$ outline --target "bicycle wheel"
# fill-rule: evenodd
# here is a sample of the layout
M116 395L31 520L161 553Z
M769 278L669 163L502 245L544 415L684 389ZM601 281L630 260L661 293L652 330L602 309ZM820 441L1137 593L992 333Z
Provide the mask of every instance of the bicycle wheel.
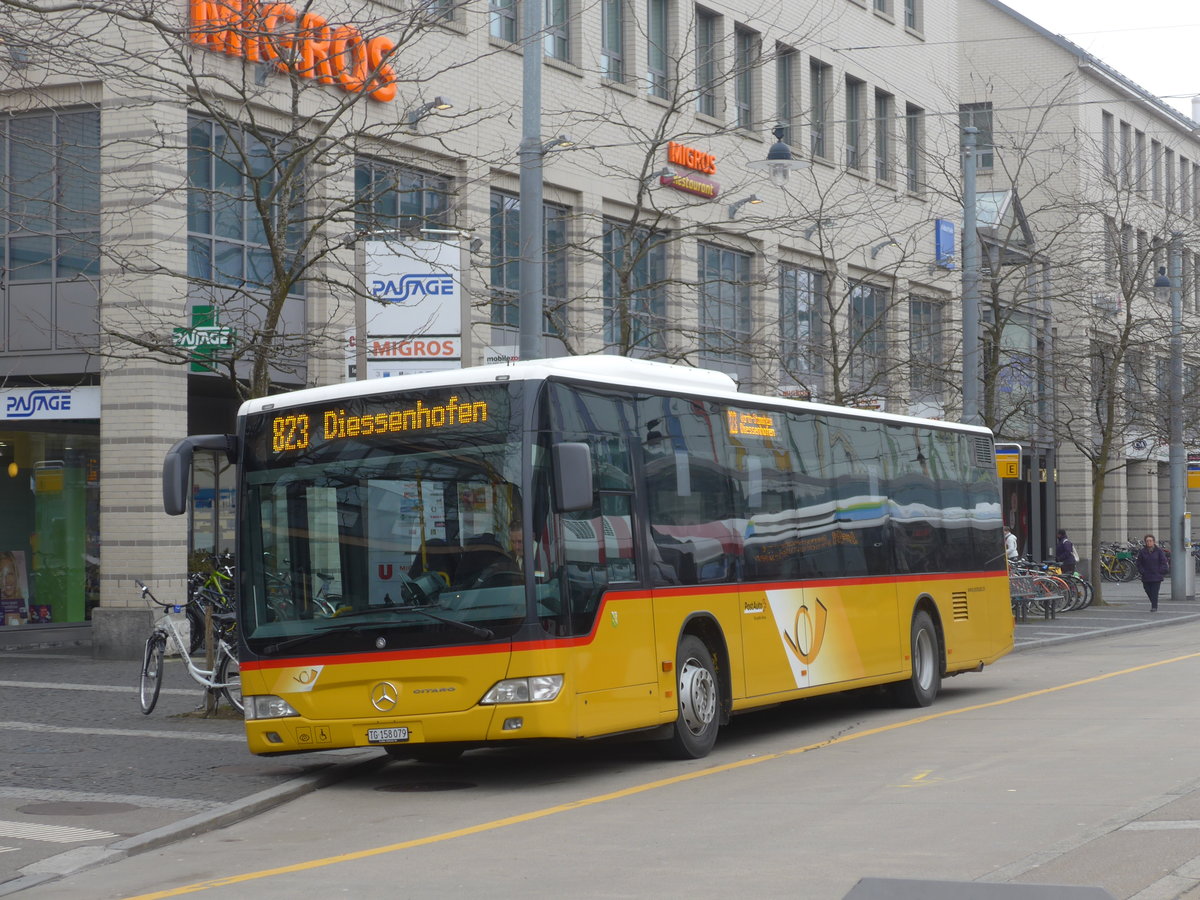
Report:
M240 667L237 659L222 649L222 657L217 670L217 680L222 686L221 691L232 707L239 712L244 711L240 682Z
M164 635L156 632L147 639L140 676L139 697L143 714L150 714L154 709L161 689L166 640Z

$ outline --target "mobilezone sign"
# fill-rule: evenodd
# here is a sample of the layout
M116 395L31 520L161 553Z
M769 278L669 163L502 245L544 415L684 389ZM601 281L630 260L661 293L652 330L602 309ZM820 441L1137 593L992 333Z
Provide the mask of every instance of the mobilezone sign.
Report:
M366 288L372 299L367 302L365 341L369 375L373 377L428 370L435 361L438 368L461 361L462 346L460 267L460 244L450 241L373 241L366 244ZM348 337L348 364L355 365L356 336L351 333Z

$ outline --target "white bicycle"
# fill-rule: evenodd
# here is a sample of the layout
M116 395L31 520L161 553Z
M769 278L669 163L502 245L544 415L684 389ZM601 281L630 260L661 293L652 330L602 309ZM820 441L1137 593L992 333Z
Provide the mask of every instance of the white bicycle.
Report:
M209 669L195 663L187 651L190 645L187 635L183 634L177 623L169 614L174 608L174 604L159 602L148 587L139 581L134 581L140 589L143 599L153 602L163 610L146 642L140 675L139 694L142 712L149 715L155 707L162 685L164 659L168 640L174 641L189 674L197 683L224 696L233 708L244 711L240 685L240 669L234 648L229 641L234 638L235 622L231 614L214 613L214 655L213 668Z

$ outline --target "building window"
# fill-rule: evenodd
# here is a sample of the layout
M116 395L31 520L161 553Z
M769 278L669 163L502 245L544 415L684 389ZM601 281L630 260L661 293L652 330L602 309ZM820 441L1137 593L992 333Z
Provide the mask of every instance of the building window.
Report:
M781 358L784 378L812 391L812 376L819 372L814 352L815 342L819 339L821 311L825 301L825 275L815 269L783 264L780 274L780 316Z
M750 255L702 242L699 246L699 323L701 360L706 364L748 381L752 375L750 347L751 313Z
M277 189L278 169L270 163L279 157L281 149L268 146L256 136L241 132L230 134L219 124L194 117L189 120L188 276L198 281L261 290L268 289L277 275L271 248L295 251L300 245L305 225L301 198L285 212L277 199L267 217L260 214L256 201L265 199ZM299 293L302 283L293 283L293 290ZM294 270L295 266L285 261L284 268Z
M1101 149L1103 174L1111 176L1115 173L1114 152L1114 134L1115 128L1114 117L1109 112L1102 112L1102 142Z
M491 324L519 327L520 253L519 220L520 209L518 196L504 192L492 190L490 213L491 259L490 283L492 300ZM543 332L551 334L560 334L558 324L566 311L567 291L567 208L546 202L544 209L544 304Z
M491 37L508 42L516 42L518 33L516 20L517 6L517 0L489 0L489 27Z
M356 168L356 199L355 222L356 230L389 235L400 234L414 238L421 237L421 228L449 228L450 180L444 177L371 159L363 158L358 161Z
M1169 211L1173 212L1175 207L1175 152L1167 148L1164 152L1164 166L1166 178L1165 193L1165 200L1166 206Z
M909 303L909 329L910 389L913 400L936 400L941 398L942 390L941 374L943 369L942 312L941 304L931 300L912 297Z
M781 44L776 44L776 119L778 124L783 127L782 139L786 144L795 145L797 136L797 120L799 112L796 101L797 94L798 62L799 55L795 49Z
M13 116L0 125L0 302L10 302L3 292L5 274L9 282L43 282L66 281L99 276L100 180L100 118L98 110L70 112L45 112ZM0 332L0 347L8 347ZM10 332L18 326L10 320ZM54 319L47 309L46 319Z
M665 336L668 330L667 315L667 244L665 235L612 220L605 220L603 243L604 266L603 287L604 315L604 339L607 346L635 355L661 352L665 347Z
M647 91L650 95L662 98L668 98L668 0L647 0L647 20L646 27L647 49Z
M892 0L873 0L873 7L875 11L885 14L890 15L892 14Z
M546 57L563 61L570 61L569 30L569 0L545 0L544 41L544 52Z
M1117 279L1117 260L1121 247L1120 236L1114 217L1105 216L1105 241L1104 266L1106 280L1111 283L1115 283Z
M720 16L697 7L696 14L697 21L696 34L696 74L697 108L699 113L714 117L718 115L717 93L718 83L718 65L720 30Z
M1191 171L1191 163L1185 157L1179 156L1179 195L1180 201L1179 206L1180 214L1186 216L1190 215L1192 194L1190 179Z
M847 75L845 83L846 166L852 169L861 169L865 163L864 142L865 131L863 101L865 90L865 82Z
M625 79L624 50L624 0L601 0L601 57L602 77L614 82L623 83Z
M1129 123L1119 122L1119 153L1118 168L1121 187L1127 188L1130 186L1132 171L1132 129Z
M460 4L462 0L419 0L421 8L428 20L445 22L454 20L455 7Z
M737 127L747 129L754 127L757 117L755 113L755 78L759 54L760 40L758 33L738 27L735 31L735 57L734 88L736 119Z
M923 0L904 0L904 23L906 27L915 31L919 31L923 30Z
M1162 146L1157 140L1151 140L1151 195L1153 202L1162 203Z
M874 120L875 136L874 153L876 178L889 183L893 178L892 144L893 140L892 131L894 108L894 97L886 92L876 90Z
M830 96L832 67L814 59L810 61L810 124L811 152L814 157L827 158L829 148L827 140L828 106Z
M864 283L857 283L852 286L850 296L848 367L851 380L860 388L869 388L876 380L880 373L880 366L886 355L886 320L888 292L885 288Z
M906 104L905 117L905 147L906 187L909 193L920 194L924 191L923 155L924 125L924 110L911 104Z
M960 124L961 128L974 127L979 130L976 139L976 168L988 170L994 168L993 117L992 102L960 104Z
M1145 196L1148 184L1148 177L1146 154L1146 134L1141 131L1135 131L1134 183L1137 194Z

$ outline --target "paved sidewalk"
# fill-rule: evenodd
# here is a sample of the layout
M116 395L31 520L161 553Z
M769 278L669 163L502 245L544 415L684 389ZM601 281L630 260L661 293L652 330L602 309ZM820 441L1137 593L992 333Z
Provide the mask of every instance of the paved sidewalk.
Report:
M207 720L195 714L203 696L178 663L168 660L164 689L158 707L150 717L140 714L136 693L137 661L93 660L90 648L72 637L68 646L0 650L0 752L7 764L7 776L0 779L0 897L27 887L239 821L369 767L386 765L387 757L375 750L306 754L272 759L252 756L246 752L240 719L230 716ZM1104 585L1105 606L1064 613L1053 619L1032 618L1016 627L1016 650L1051 650L1057 644L1200 619L1200 601L1172 603L1165 583L1158 613L1151 613L1140 584Z
M1031 614L1026 622L1016 625L1015 649L1019 651L1117 633L1171 625L1200 619L1200 600L1174 602L1170 600L1170 580L1163 583L1157 612L1152 612L1140 582L1101 585L1105 606L1092 606L1082 610L1060 613L1052 620Z

